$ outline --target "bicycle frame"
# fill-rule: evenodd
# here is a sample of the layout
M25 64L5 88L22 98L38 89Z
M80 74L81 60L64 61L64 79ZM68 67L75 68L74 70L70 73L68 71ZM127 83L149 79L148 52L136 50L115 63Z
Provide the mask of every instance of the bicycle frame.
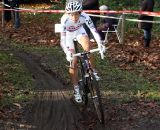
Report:
M89 61L89 56L91 53L98 52L99 51L98 47L97 49L93 49L88 52L85 52L73 54L73 57L79 57L80 59L81 64L80 62L81 66L82 65L83 69L82 72L83 70L83 75L85 75L85 77L89 77L93 71L93 70ZM83 76L82 78L84 78Z
M81 57L81 61L84 63L82 63L84 67L84 70L85 68L87 73L88 73L90 69L91 71L91 68L92 70L91 65L89 61L89 55L88 57L89 53L87 52L83 53L82 53Z
M81 92L83 104L87 105L88 101L88 93L90 93L91 98L95 107L96 112L99 120L101 123L104 123L104 115L102 105L100 92L99 87L99 85L93 73L93 70L90 63L89 59L90 59L89 55L92 53L97 52L99 52L99 49L97 48L95 49L93 49L87 52L77 53L72 55L73 57L77 57L79 58L78 61L80 66L81 80L79 82L80 88L82 89ZM76 42L75 45L75 51L78 52L78 48ZM101 58L102 58L105 56L101 54Z

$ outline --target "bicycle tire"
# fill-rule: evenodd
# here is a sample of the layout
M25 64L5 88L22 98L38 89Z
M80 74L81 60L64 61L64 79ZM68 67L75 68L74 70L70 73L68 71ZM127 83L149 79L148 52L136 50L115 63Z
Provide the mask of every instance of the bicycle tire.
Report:
M82 104L86 106L88 103L88 95L85 89L85 85L84 85L83 81L79 81L80 91L80 93L82 97Z
M100 93L99 86L98 82L92 72L90 75L90 78L88 80L88 85L90 86L88 86L90 90L91 97L93 102L96 113L100 122L100 123L104 124L104 112L102 106L101 96Z
M87 105L88 103L88 93L86 83L85 75L83 63L82 64L81 58L78 58L79 65L78 68L78 72L79 76L78 76L80 80L79 80L78 84L79 82L81 97L82 95L82 104Z
M87 105L88 103L88 94L86 88L86 83L85 72L84 68L85 70L85 68L83 64L83 59L80 57L77 58L78 62L78 67L77 65L78 69L78 76L79 82L78 82L80 89L80 93L82 97L82 104ZM78 45L79 45L77 41L74 41L75 51L77 54L79 51Z

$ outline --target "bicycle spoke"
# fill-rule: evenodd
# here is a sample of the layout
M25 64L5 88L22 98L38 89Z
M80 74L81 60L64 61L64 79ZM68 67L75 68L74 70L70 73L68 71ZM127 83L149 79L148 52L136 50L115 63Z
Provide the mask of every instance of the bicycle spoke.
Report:
M91 75L90 84L89 83L90 87L89 86L91 93L91 95L95 109L99 120L103 125L104 121L104 113L102 107L101 95L100 94L99 85L97 81L96 80L95 76L93 74Z
M84 79L85 75L84 77L85 74L81 59L79 57L78 61L79 59L79 64L80 66L78 68L79 79L81 79L79 82L81 97L82 95L82 104L87 105L88 101L88 95L86 94L88 94L86 89L85 82L85 77Z

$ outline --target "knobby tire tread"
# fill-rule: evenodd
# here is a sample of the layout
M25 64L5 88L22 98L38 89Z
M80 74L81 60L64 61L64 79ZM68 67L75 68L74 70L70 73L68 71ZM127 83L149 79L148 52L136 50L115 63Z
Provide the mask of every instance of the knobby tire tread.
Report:
M100 93L99 86L98 82L93 74L91 74L90 77L91 77L89 86L91 94L92 97L96 94L97 96L97 98L92 98L93 101L94 105L98 118L103 125L104 123L104 114L102 106L101 96Z

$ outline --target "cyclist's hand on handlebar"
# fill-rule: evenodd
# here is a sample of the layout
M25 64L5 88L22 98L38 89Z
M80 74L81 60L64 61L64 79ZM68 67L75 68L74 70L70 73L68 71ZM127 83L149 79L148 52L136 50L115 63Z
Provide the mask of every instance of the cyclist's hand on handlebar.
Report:
M66 54L66 58L68 62L72 62L73 58L73 56L71 55L73 55L71 51L67 51Z

